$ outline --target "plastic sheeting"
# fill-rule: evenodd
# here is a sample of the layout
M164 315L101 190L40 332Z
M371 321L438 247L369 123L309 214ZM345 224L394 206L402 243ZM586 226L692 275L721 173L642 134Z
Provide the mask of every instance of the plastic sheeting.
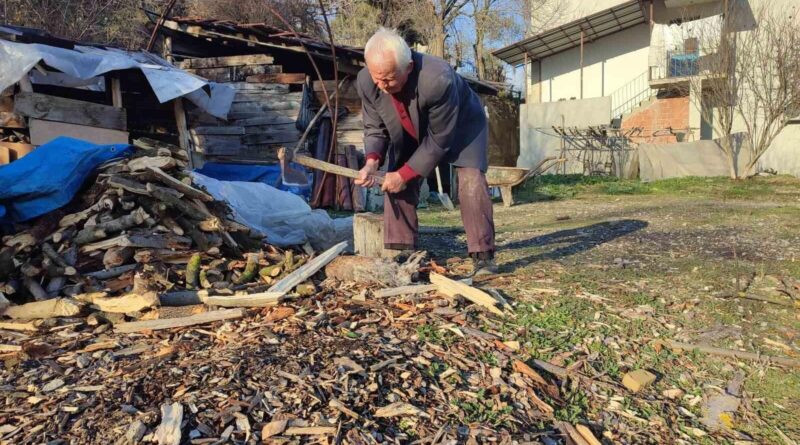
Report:
M267 242L279 246L299 245L309 242L315 250L325 249L341 241L352 239L352 218L333 219L323 210L312 210L302 198L289 192L282 191L261 182L221 181L193 171L192 176L195 183L204 187L215 199L226 201L232 209L234 220L264 235Z
M110 160L127 155L133 149L127 144L97 145L81 140L64 137L59 137L39 147L27 155L9 164L0 167L0 221L8 223L25 221L45 214L65 205L70 202L85 180L98 166Z
M80 80L90 80L107 72L128 69L141 69L157 98L162 103L180 97L185 97L196 105L210 114L223 119L227 117L235 92L230 86L210 82L181 70L173 66L163 59L151 53L127 51L113 48L104 49L93 47L76 45L73 50L41 44L30 44L14 42L0 39L0 86L1 91L17 82L41 61L63 73L61 82L67 82L69 78Z
M309 185L304 187L292 186L287 186L281 182L281 171L279 165L256 165L234 164L227 164L207 162L202 168L195 170L199 173L212 178L223 181L233 181L256 182L263 183L281 190L290 192L303 197L307 200L310 198L311 188L310 184L313 182L313 174L309 172L301 165L294 163L290 163L292 169L306 173Z

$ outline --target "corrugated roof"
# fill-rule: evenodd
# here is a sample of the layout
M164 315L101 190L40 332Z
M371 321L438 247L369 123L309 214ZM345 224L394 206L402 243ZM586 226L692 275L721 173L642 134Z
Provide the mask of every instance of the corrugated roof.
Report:
M494 51L493 55L512 65L518 65L524 62L526 54L529 61L537 60L546 57L580 46L581 31L585 33L583 42L588 43L631 27L647 22L644 4L642 0L632 0L596 13L589 15Z

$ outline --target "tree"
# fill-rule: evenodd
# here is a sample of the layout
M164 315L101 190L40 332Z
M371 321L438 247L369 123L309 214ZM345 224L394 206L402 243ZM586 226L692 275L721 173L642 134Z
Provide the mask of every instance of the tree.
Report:
M299 31L319 38L324 35L319 15L318 4L315 0L187 0L187 7L189 15L222 20L228 20L238 23L263 23L282 29L286 28L270 11L263 3L268 2Z
M691 88L700 93L693 102L706 122L710 122L716 135L720 136L720 146L729 162L730 178L735 179L754 174L757 163L778 135L800 111L800 19L764 2L754 12L756 28L736 33L734 26L744 20L740 12L731 8L715 26L705 26L697 30L701 54L699 75L691 77ZM745 130L744 144L737 144L732 134ZM743 170L737 170L740 156L749 158Z
M337 43L359 47L363 47L374 32L383 24L382 20L386 20L389 18L382 11L371 2L367 0L335 0L332 4L330 8L334 16L331 22L331 26L336 37Z

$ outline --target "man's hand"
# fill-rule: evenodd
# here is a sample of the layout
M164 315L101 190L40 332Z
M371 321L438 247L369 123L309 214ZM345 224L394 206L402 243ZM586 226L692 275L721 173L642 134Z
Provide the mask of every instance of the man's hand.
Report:
M375 159L368 159L365 166L359 171L359 178L354 180L354 182L356 185L369 188L374 186L376 182L375 179L375 175L378 170L379 166L379 161Z
M395 172L390 172L385 175L382 187L382 191L390 193L397 193L405 189L406 184L402 177L399 173Z

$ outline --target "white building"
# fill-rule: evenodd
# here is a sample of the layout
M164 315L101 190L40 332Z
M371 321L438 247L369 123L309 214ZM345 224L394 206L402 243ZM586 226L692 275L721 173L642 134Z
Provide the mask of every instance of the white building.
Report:
M698 63L704 56L699 37L707 38L708 29L720 29L722 11L731 10L729 24L734 32L747 32L757 26L750 4L769 0L607 0L579 1L573 0L567 18L553 28L496 51L493 55L515 66L523 66L526 74L526 100L520 111L520 151L519 166L529 167L545 157L563 153L563 142L552 127L612 126L620 129L634 145L642 143L655 144L698 141L718 137L712 123L703 121L701 109L706 103L701 100ZM762 158L759 167L800 176L800 120L786 127ZM778 0L768 2L770 8L778 8L790 15L800 13L800 0ZM586 171L589 167L572 162L569 171ZM743 127L737 123L733 131L743 131Z

